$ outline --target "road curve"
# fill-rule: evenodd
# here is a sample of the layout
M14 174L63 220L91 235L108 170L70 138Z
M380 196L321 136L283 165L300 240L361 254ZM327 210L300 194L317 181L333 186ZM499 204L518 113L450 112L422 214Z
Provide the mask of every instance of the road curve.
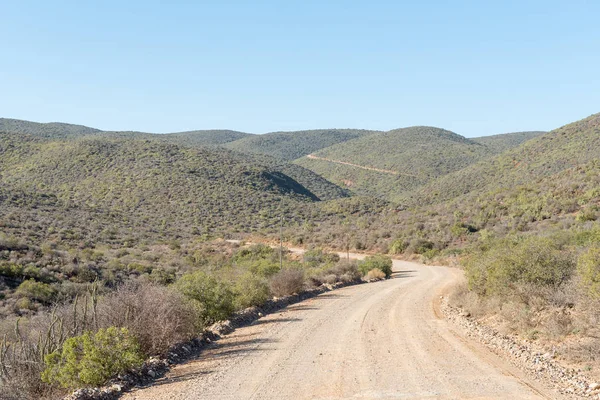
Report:
M166 376L149 387L135 390L123 396L126 400L159 399L431 399L528 399L557 398L521 375L518 371L485 349L465 338L442 318L436 305L442 289L455 281L461 272L451 268L429 266L394 260L394 277L386 281L343 288L288 307L280 312L263 317L252 325L241 328L208 347L199 358L173 368Z

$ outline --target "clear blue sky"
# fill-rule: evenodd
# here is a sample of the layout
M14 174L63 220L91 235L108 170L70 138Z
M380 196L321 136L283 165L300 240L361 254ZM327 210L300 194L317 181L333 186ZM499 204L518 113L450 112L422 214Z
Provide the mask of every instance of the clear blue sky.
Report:
M0 2L0 116L45 122L56 121L76 123L105 129L159 132L222 128L258 133L270 131L336 127L387 129L415 125L434 125L471 137L520 130L549 130L600 111L600 2L594 1L327 1L176 1L168 2L150 1L4 1Z

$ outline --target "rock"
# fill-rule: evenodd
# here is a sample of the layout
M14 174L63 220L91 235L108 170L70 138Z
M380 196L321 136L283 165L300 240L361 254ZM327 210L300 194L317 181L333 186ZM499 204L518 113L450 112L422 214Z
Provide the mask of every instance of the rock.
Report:
M591 390L589 391L594 391L600 389L600 383L596 382L594 382L590 384L588 388Z
M113 392L121 392L123 389L122 385L118 384L114 384L110 387L110 391Z
M151 376L149 377L155 378L156 376L156 372L154 370L150 369L149 369L147 373L147 375Z

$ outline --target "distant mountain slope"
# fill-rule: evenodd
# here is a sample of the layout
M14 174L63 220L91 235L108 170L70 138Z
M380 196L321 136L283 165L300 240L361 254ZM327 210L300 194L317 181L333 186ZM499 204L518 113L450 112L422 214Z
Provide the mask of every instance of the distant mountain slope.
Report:
M161 138L168 140L172 140L175 142L188 145L220 145L242 139L246 137L252 137L256 135L230 130L197 130L193 131L172 133L161 135Z
M449 131L433 127L418 126L373 134L335 145L314 153L311 158L305 157L295 162L312 170L333 182L345 186L358 193L381 197L394 201L400 200L408 192L438 177L460 169L494 153L487 147ZM375 171L377 168L388 172Z
M484 145L493 152L497 154L518 146L524 142L546 133L542 131L527 131L525 132L518 132L501 134L482 137L472 138L470 140Z
M596 114L587 118L562 127L526 142L520 146L489 159L484 160L432 182L418 190L413 198L413 204L435 203L449 200L472 192L495 191L500 188L507 188L539 181L565 171L585 165L596 160L600 159L600 114Z
M27 134L47 138L70 138L85 135L100 134L103 131L85 126L62 123L39 123L14 119L0 118L0 132L17 133Z
M178 235L195 231L250 231L275 224L283 211L290 222L310 212L309 204L323 198L334 198L347 196L344 191L308 170L264 157L260 158L217 148L191 148L152 140L99 138L85 137L81 139L49 141L29 135L0 133L0 176L2 180L0 195L0 217L10 215L31 220L20 222L24 226L38 223L46 229L48 224L56 224L66 230L71 225L84 229L89 225L108 224L114 228L167 233Z
M164 141L191 146L206 145L220 145L254 135L230 130L200 130L162 134L158 134L134 131L105 131L80 125L76 125L63 123L39 123L21 120L0 118L0 132L22 134L26 134L47 139L60 139L77 138L91 135L118 138L159 139Z
M250 136L244 138L230 143L226 145L227 148L248 153L265 154L285 160L293 160L330 146L350 140L369 135L375 133L373 131L350 129L323 129L321 130L295 131L293 132L276 132Z

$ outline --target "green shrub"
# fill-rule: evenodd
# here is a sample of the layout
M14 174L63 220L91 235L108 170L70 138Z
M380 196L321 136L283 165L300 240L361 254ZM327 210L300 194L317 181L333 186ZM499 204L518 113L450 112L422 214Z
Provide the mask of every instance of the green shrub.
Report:
M600 299L600 248L595 247L588 250L588 251L580 256L577 263L577 269L583 286L591 297Z
M429 250L432 250L434 247L434 243L430 241L423 239L418 238L416 239L412 239L409 244L406 250L409 253L419 254L423 254Z
M597 214L594 209L585 208L587 209L582 209L576 216L576 220L580 222L595 221L597 218Z
M246 267L250 272L256 275L267 278L271 277L275 274L280 270L280 266L279 262L274 262L268 259L258 259L256 260L252 260L245 262L239 265Z
M499 240L490 243L487 248L473 253L465 260L466 273L470 288L481 294L506 294L514 290L517 285L524 284L542 287L558 287L569 279L574 269L575 265L572 255L569 251L562 249L558 243L549 238L531 237L527 238L518 237Z
M592 245L596 244L600 244L600 226L596 224L592 229L587 230L583 230L576 233L574 239L576 244L584 246Z
M408 246L408 242L407 242L403 239L396 239L389 247L389 254L393 254L395 255L404 253Z
M14 264L0 263L0 275L12 278L22 278L24 274L24 268L23 266L18 264Z
M319 248L314 248L306 251L303 255L303 262L311 267L315 267L322 264L333 264L339 261L341 259L337 253L328 253L323 250Z
M440 251L436 249L430 249L423 253L422 255L425 259L429 261L436 257L440 255Z
M41 282L37 282L32 279L22 282L16 291L16 294L29 299L38 301L42 303L50 303L53 299L56 294L56 290L51 286L47 284Z
M238 262L243 260L272 259L276 256L275 250L269 246L261 244L256 244L248 247L240 249L234 256L234 260Z
M152 270L149 276L150 281L157 284L162 285L167 285L175 282L176 277L176 273L175 269L171 269L167 270L160 267Z
M230 284L219 280L201 271L197 271L183 276L177 281L175 285L178 290L193 302L198 312L203 323L208 324L227 319L232 314L235 309L234 301L235 295L233 290Z
M383 255L376 255L372 256L367 256L363 261L359 262L358 268L364 277L373 269L378 269L385 274L385 277L388 278L391 276L393 263L391 258Z
M235 305L237 309L242 309L253 306L259 306L265 303L270 297L270 292L267 280L251 273L246 273L238 279L235 285Z
M42 381L49 383L56 383L65 388L75 388L83 386L100 386L114 376L141 365L144 359L136 339L130 335L127 329L111 327L107 329L101 329L95 333L87 332L80 336L70 338L65 341L61 350L48 354L45 358L46 369L42 372Z

